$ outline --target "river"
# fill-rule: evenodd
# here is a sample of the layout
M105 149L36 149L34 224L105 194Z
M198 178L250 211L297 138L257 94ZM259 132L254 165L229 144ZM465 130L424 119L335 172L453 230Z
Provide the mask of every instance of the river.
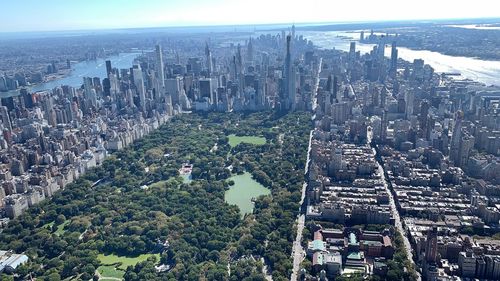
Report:
M436 52L425 50L414 50L402 47L398 47L398 54L400 58L409 61L416 59L422 59L440 73L444 72L461 73L462 77L484 83L488 85L500 85L500 61L481 60L468 57L458 57L446 55ZM50 90L58 86L67 85L74 87L80 87L83 83L83 77L98 77L102 78L106 77L105 60L111 60L113 68L122 69L131 67L136 57L140 55L140 52L130 52L92 61L84 61L72 65L72 70L70 74L63 78L39 84L29 87L30 91L35 91ZM359 32L319 31L304 31L300 33L313 42L317 47L327 49L333 48L345 51L349 51L350 41L359 39ZM374 45L356 42L356 49L363 53L367 53L371 51ZM11 92L0 93L0 97L5 97L18 95L19 91L9 91ZM390 46L387 46L385 54L390 57Z
M500 61L483 60L467 57L462 57L445 55L440 53L426 50L414 50L402 47L398 47L398 57L411 62L415 59L423 59L425 63L430 65L434 68L436 72L445 72L460 73L462 77L480 82L489 85L500 85ZM317 47L327 49L333 48L345 51L349 51L350 41L359 39L359 32L317 31L303 31L302 35L313 42ZM356 42L356 49L362 53L367 53L372 50L374 44L367 44ZM390 56L390 46L386 46L385 56Z
M72 69L69 75L63 78L57 79L43 83L38 84L28 87L31 92L47 90L52 90L52 89L62 85L68 85L74 87L80 87L83 83L83 77L98 77L102 79L107 76L105 62L106 60L110 60L113 68L123 69L132 67L134 60L142 53L138 52L129 52L111 56L105 59L100 59L89 61L84 61L73 64ZM19 91L10 91L6 92L0 93L0 97L4 97L15 96L19 94Z

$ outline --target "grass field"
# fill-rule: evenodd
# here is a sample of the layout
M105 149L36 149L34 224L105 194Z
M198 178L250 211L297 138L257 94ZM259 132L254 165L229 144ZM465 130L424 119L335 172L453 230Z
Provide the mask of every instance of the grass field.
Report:
M148 186L149 188L153 189L162 187L166 184L175 181L176 179L177 178L173 177L168 180L164 180L153 183ZM187 183L189 184L192 180L190 179L190 175L180 175L181 178L183 183Z
M43 228L47 228L48 227L52 228L52 226L56 223L53 221L51 222L46 224L41 227Z
M148 258L156 255L158 262L160 258L160 254L145 254L135 257L118 256L113 254L109 255L99 254L98 257L99 260L103 265L98 268L98 271L102 278L99 280L113 280L113 278L123 278L125 271L128 266L133 266L140 262L144 261ZM119 262L121 265L117 266ZM108 277L108 279L105 278Z
M71 222L70 220L66 220L61 224L57 226L57 230L53 233L59 236L65 233L64 227L70 223ZM46 224L42 226L42 228L53 227L55 223L54 221L51 222Z
M64 221L62 224L61 224L57 226L57 230L54 233L59 236L60 236L65 233L66 230L64 229L66 225L68 225L71 221L69 220Z
M233 134L232 134L228 136L229 140L230 147L234 147L241 143L245 143L257 145L262 145L266 143L266 139L264 137L254 136L237 136Z
M118 278L122 279L125 273L125 271L120 269L117 269L115 266L111 265L107 265L103 266L99 266L98 268L98 271L102 278L99 280L113 280L110 278ZM111 277L108 279L106 279L106 277Z
M109 255L100 254L99 253L98 258L103 265L113 265L117 263L121 262L121 264L119 268L124 270L130 265L135 265L140 262L147 260L148 257L152 256L156 256L159 262L160 256L159 254L145 254L135 257L118 256L113 254Z
M159 181L151 184L150 183L149 188L155 189L153 188L158 188L163 186L168 182L164 180L165 181Z

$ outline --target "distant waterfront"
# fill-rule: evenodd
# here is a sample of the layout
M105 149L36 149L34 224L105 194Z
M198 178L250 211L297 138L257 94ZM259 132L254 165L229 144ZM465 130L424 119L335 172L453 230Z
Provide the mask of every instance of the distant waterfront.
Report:
M489 85L500 85L500 61L482 60L466 57L458 57L446 55L436 52L425 50L414 50L402 47L398 47L398 53L400 58L411 62L415 59L423 59L425 63L430 65L434 68L436 72L457 73L461 73L462 77L480 82ZM349 45L351 40L359 40L359 32L319 31L306 31L300 33L313 42L318 48L329 49L333 48L345 51L349 51ZM363 44L356 41L356 50L359 50L363 54L371 51L374 45L372 44ZM390 56L390 46L387 47L385 52L386 56Z
M84 61L73 64L70 74L63 78L57 79L43 83L28 87L31 92L47 90L52 90L52 89L62 85L68 85L74 87L80 87L83 83L83 77L98 77L102 79L106 77L106 72L105 61L110 59L113 67L118 69L129 68L133 65L134 60L142 53L140 52L131 52L129 53L121 53L118 55L111 56L105 59L99 59L91 61ZM19 90L0 93L0 97L4 97L15 96L19 94Z
M484 60L466 57L456 57L426 50L414 50L402 47L398 47L399 57L410 62L416 59L422 59L434 68L436 72L443 73L460 73L462 77L490 85L500 85L500 61ZM141 53L138 51L134 52L122 53L104 59L100 59L93 61L84 61L73 64L71 72L66 77L28 87L31 92L49 90L62 85L68 85L74 87L80 87L83 83L83 77L97 77L102 78L106 77L105 60L111 60L113 67L120 69L132 67L134 61ZM299 33L313 42L317 47L327 49L334 48L345 51L349 51L349 45L351 40L356 40L356 49L364 53L370 52L373 48L373 44L358 43L359 36L359 32L339 31L303 31ZM0 93L0 97L4 97L15 96L19 94L19 90ZM386 52L386 56L390 56L390 46L387 46ZM236 36L236 38L241 37L242 42L247 35ZM264 33L261 31L256 34Z
M447 25L450 27L455 27L469 29L488 30L500 30L500 26L498 26L498 22L497 24L485 24L487 25L475 24L457 25Z

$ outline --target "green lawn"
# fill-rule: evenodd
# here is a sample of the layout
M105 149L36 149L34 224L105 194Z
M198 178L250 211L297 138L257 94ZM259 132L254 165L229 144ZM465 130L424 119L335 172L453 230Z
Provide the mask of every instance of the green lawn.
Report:
M162 181L160 181L150 184L149 187L155 189L153 188L158 188L163 186L168 182L164 180Z
M70 223L71 222L70 220L66 220L61 224L57 226L57 230L53 233L59 236L65 233L64 227ZM54 226L55 222L53 221L51 222L46 224L42 226L42 228L46 228L48 227L52 228Z
M150 184L148 187L152 189L163 187L165 184L170 183L177 180L176 176L171 178L167 180L165 180L160 181ZM188 184L193 180L189 179L189 175L181 175L182 181L184 183L188 183Z
M190 184L188 183L192 182L191 175L189 174L187 175L183 175L181 176L183 180L183 183Z
M41 227L43 228L47 228L48 227L52 228L52 226L56 223L53 221L51 222L46 224Z
M98 267L98 271L102 278L99 280L113 280L111 279L106 279L106 277L117 278L123 278L125 271L118 269L114 266L110 265L106 265L104 266L100 266Z
M64 221L62 224L61 224L57 226L57 230L54 233L59 236L60 236L65 233L66 230L64 229L66 225L68 225L71 221L69 220Z
M262 145L266 143L266 139L264 137L254 136L237 136L233 134L232 134L228 136L229 140L229 143L231 147L234 147L241 143L247 143L257 145Z
M160 256L159 254L145 254L135 257L118 256L113 254L109 255L99 254L98 257L99 261L104 265L112 265L121 262L122 264L117 268L124 270L130 265L134 266L135 265L140 262L147 260L148 257L152 256L156 256L159 262Z

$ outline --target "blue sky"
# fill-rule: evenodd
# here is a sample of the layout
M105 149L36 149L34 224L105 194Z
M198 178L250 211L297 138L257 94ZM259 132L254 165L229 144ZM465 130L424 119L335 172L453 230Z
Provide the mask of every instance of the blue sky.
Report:
M454 0L341 0L191 0L6 0L0 2L0 32L37 31L92 29L172 26L244 24L307 22L333 22L420 19L459 18L500 17L500 3L496 0L485 0L463 1L473 5Z

